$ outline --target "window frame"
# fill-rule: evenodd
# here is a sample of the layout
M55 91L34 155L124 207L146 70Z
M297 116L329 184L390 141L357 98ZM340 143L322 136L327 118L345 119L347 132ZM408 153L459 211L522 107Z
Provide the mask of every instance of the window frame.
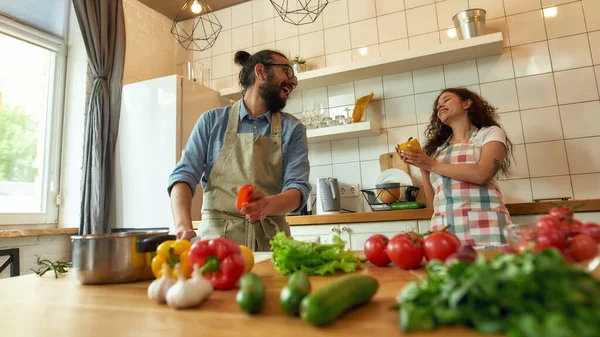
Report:
M42 200L45 206L45 211L37 213L0 213L0 230L26 226L57 227L58 221L60 198L59 190L60 184L60 173L62 140L63 136L62 131L65 98L67 59L67 37L59 37L19 22L0 13L0 33L46 49L55 53L51 60L51 73L49 82L48 103L46 130L46 135L43 164L46 169L42 178Z

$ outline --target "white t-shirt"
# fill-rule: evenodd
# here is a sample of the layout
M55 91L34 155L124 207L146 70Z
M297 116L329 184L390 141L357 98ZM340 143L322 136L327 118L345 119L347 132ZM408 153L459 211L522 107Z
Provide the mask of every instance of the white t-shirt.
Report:
M498 141L506 146L506 136L504 131L500 127L496 126L491 126L489 127L484 127L479 130L474 139L473 143L475 146L474 151L474 155L477 162L479 162L481 155L481 149L483 146L485 144L492 141Z

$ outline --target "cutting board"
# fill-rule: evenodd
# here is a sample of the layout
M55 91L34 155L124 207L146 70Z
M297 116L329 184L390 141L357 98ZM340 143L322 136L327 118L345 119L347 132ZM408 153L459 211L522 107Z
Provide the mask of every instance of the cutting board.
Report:
M382 172L388 169L394 168L402 170L406 172L410 175L408 164L403 161L400 156L397 152L391 152L383 154L379 157L380 168Z

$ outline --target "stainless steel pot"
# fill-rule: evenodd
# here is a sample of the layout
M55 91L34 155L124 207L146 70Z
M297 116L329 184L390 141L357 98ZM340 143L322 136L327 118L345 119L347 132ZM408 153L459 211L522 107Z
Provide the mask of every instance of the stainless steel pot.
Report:
M100 284L134 282L153 278L151 267L151 260L155 256L157 246L167 240L173 240L177 237L164 231L152 231L148 232L129 232L106 234L96 234L71 237L73 271L81 284Z

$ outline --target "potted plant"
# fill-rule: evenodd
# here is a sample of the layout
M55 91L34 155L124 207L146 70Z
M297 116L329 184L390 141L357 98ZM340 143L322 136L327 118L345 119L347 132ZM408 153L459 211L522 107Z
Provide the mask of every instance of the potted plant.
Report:
M307 70L307 68L306 59L303 58L299 56L295 56L291 61L291 63L295 73L299 73Z

